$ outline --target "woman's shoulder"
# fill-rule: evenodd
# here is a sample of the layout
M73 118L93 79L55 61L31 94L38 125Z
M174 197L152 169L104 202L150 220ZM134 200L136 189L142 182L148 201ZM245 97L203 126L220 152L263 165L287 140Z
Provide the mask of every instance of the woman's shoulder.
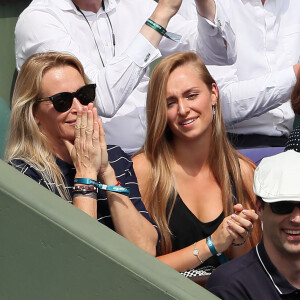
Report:
M8 161L8 164L15 168L16 169L20 172L24 174L37 181L41 181L40 180L42 177L40 172L38 168L33 164L31 164L22 159L18 158L15 158Z
M147 169L150 168L151 165L149 160L145 154L144 152L140 152L136 154L132 157L132 160L135 168L139 168L143 169L143 168Z
M149 174L151 168L151 164L147 157L146 156L144 152L141 152L133 156L132 160L133 162L134 169L136 173L145 174Z

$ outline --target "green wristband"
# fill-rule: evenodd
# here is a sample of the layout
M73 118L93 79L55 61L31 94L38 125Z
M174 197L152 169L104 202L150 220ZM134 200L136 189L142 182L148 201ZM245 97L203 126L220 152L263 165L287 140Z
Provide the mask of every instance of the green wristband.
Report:
M163 36L165 36L167 32L166 29L154 21L150 19L149 19L144 23L147 25L152 28L156 31L160 33Z
M166 29L154 21L150 19L148 19L145 23L145 24L153 29L159 33L163 36L171 40L176 42L180 42L181 38L181 36L180 35L168 32L167 31Z

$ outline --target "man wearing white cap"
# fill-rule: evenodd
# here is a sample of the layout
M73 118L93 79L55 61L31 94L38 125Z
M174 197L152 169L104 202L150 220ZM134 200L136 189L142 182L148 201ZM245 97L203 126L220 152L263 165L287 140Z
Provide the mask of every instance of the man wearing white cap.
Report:
M254 179L254 191L258 197L257 206L257 212L263 223L263 238L261 242L248 253L217 268L213 273L209 279L206 288L216 295L224 300L229 299L300 299L300 186L299 182L300 162L300 154L290 149L289 151L270 157L263 159L255 172Z

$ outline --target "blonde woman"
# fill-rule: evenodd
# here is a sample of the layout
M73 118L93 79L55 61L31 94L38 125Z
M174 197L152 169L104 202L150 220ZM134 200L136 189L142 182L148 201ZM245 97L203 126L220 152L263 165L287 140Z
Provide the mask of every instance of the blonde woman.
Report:
M213 269L225 260L224 251L228 259L236 257L246 252L259 241L261 232L259 224L252 225L257 218L254 203L255 197L252 190L253 172L256 165L233 149L227 139L221 113L221 107L217 85L198 56L190 51L169 56L161 61L153 71L149 87L147 101L147 116L148 126L146 140L142 151L133 158L134 166L143 200L150 214L157 224L162 235L158 258L179 271L185 271L197 267Z
M150 219L141 200L135 176L130 158L117 146L107 146L101 122L93 105L95 98L95 84L90 84L84 73L82 65L77 59L70 55L53 52L33 55L23 65L17 79L13 97L9 141L6 151L6 159L13 166L45 187L76 206L100 222L122 235L149 253L155 256L158 233L151 223Z

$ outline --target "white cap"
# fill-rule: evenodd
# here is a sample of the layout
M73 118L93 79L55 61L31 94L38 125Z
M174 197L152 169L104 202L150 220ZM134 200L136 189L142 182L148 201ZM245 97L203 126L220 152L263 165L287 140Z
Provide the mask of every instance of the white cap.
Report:
M281 201L300 201L300 153L293 150L288 150L288 151L269 157L263 158L254 173L254 184L253 189L255 194L261 197L264 201L269 203Z

